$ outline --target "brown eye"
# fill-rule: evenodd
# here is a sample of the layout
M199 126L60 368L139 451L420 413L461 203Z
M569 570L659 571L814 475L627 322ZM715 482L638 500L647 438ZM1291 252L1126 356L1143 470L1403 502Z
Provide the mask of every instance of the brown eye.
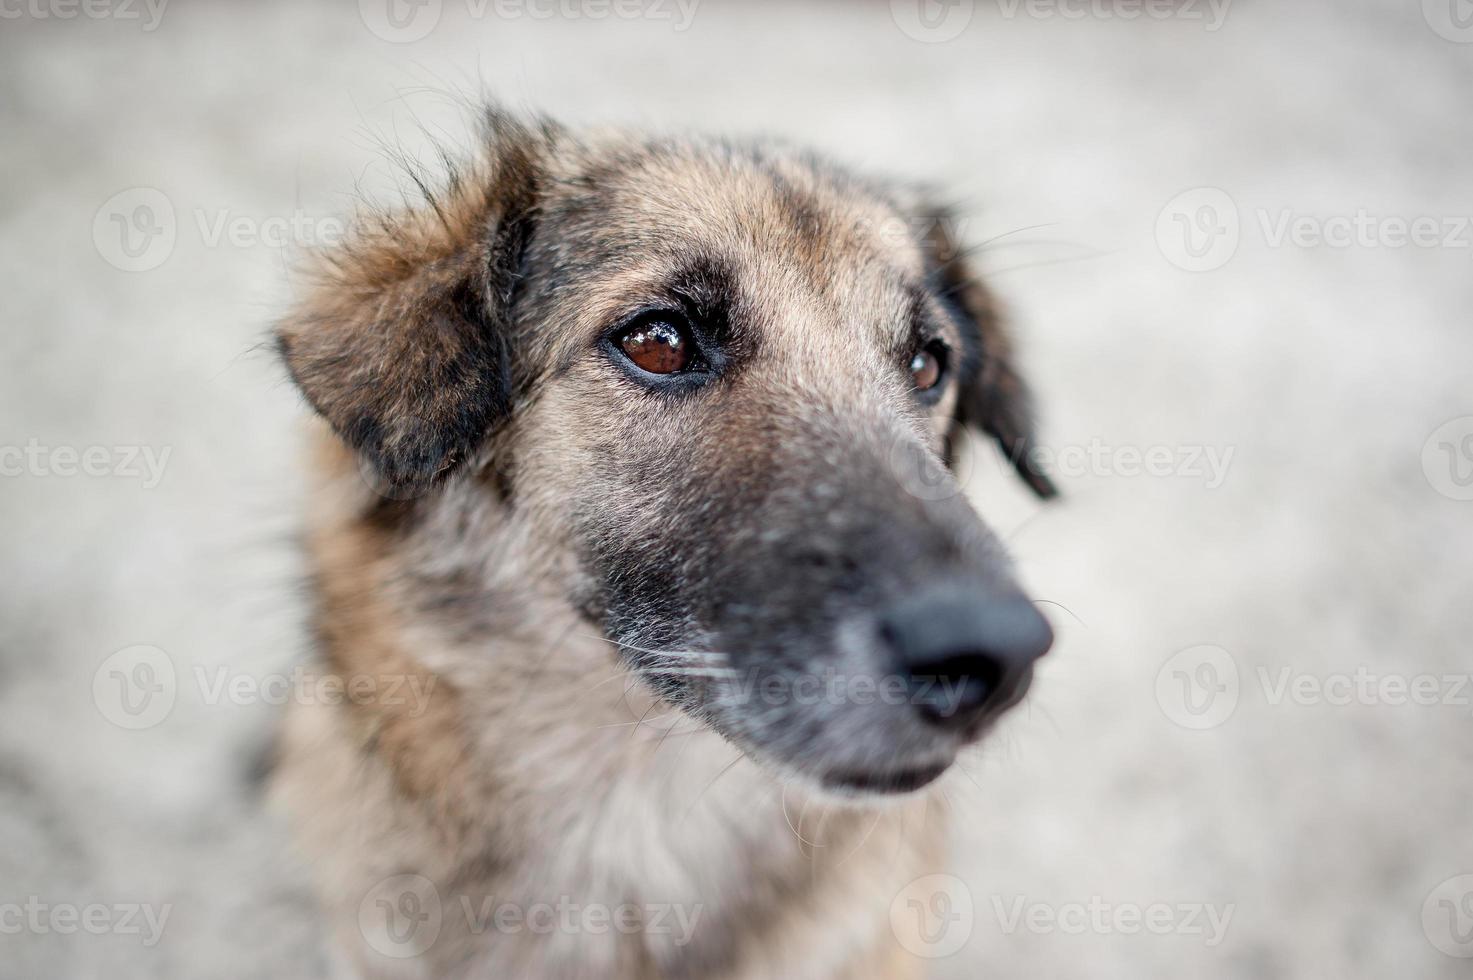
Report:
M938 342L933 341L915 353L911 361L909 367L916 390L927 391L935 388L941 379L945 364L946 347Z
M654 319L641 323L627 330L617 338L618 347L638 368L652 374L672 374L685 370L692 362L692 344L685 331L667 320Z

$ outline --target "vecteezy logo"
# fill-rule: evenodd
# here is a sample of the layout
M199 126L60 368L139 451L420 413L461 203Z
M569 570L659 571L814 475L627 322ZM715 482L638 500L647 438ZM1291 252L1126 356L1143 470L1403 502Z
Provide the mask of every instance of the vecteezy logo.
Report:
M1446 955L1459 958L1473 958L1473 874L1463 874L1445 880L1429 893L1422 906L1422 922L1424 933L1433 946Z
M1453 500L1466 501L1473 500L1473 416L1463 416L1449 421L1438 427L1424 443L1421 455L1423 472L1430 485L1440 494Z
M425 38L438 24L441 16L443 0L359 0L360 18L371 33L382 40L392 43L409 43Z
M972 19L975 9L975 0L891 0L892 19L907 36L926 43L941 43L952 40L961 35Z
M635 735L639 734L641 729L663 735L671 732L685 717L680 708L670 706L644 684L635 673L622 679L622 702ZM697 667L680 668L684 673L716 674L716 668ZM651 675L659 672L657 668L650 670Z
M1212 645L1199 645L1177 652L1162 665L1156 677L1155 694L1158 705L1170 720L1185 728L1199 730L1214 728L1228 720L1236 709L1240 692L1240 681L1236 663L1226 649Z
M892 902L890 916L893 933L903 949L916 956L931 959L950 956L961 950L971 936L975 921L974 905L970 891L964 882L952 875L934 874L917 878L904 888Z
M120 650L107 657L94 674L92 689L94 704L107 720L120 727L133 730L147 729L161 723L172 711L177 693L177 679L173 662L163 650L150 645L135 645Z
M1155 236L1158 247L1167 260L1182 269L1195 272L1209 271L1222 267L1235 255L1240 241L1240 217L1236 205L1226 192L1213 187L1200 187L1178 194L1162 209L1156 221Z
M425 495L434 489L434 481L430 479L407 479L397 483L384 474L376 463L362 453L356 453L356 465L361 481L375 495L389 501L403 501L416 499Z
M1445 39L1460 43L1473 43L1473 0L1423 0L1423 13L1428 24L1437 34Z
M893 475L910 494L922 500L933 501L948 499L962 492L977 454L974 448L965 442L970 438L964 425L952 423L948 437L952 450L954 469L948 469L929 448L908 433L897 435L892 442L888 454L888 465Z
M177 231L174 209L171 202L161 191L148 187L136 187L119 192L108 199L94 215L93 240L98 253L110 264L123 271L140 272L155 269L168 259L175 246Z
M416 874L400 874L384 879L371 888L360 903L358 918L361 933L369 946L382 955L398 959L414 957L426 952L438 937L442 922L442 904L437 890L429 878Z

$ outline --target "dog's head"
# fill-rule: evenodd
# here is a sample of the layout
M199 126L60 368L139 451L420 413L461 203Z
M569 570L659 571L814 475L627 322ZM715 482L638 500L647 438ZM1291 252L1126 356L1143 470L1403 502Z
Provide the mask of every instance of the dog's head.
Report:
M569 601L657 691L764 761L838 789L905 790L928 782L1023 692L1052 638L1048 625L1014 583L1003 548L962 496L948 468L949 440L962 423L990 434L1039 496L1053 489L1030 465L1028 401L988 293L969 273L937 212L794 151L723 143L579 135L490 113L485 165L458 172L424 209L379 221L333 258L334 271L307 306L279 330L286 365L312 405L369 465L402 521L453 490L492 498L550 571L531 587Z

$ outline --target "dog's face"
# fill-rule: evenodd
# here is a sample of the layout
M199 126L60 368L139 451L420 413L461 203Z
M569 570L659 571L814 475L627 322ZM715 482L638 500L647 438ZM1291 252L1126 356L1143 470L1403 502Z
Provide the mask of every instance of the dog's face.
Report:
M490 168L458 178L433 209L386 223L338 259L337 272L305 313L282 327L282 349L293 375L318 410L371 464L406 512L433 504L448 486L494 496L523 523L532 547L561 558L539 588L559 592L596 626L654 689L764 761L839 790L907 790L928 782L1028 687L1032 663L1052 642L1048 626L1013 583L1003 551L946 472L949 436L964 422L993 434L1041 496L1053 491L1028 465L1027 400L985 290L969 277L936 215L795 153L704 143L575 138L549 126L533 131L498 117L492 123Z

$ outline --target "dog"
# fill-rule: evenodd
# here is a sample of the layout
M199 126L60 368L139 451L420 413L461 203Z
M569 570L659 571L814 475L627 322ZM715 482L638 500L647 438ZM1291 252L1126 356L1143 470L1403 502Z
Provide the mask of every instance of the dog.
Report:
M915 976L926 961L903 933L907 888L945 867L936 780L1025 691L1053 633L1019 586L1002 544L967 503L949 467L960 432L984 432L1040 498L1055 490L1034 462L1030 400L992 294L970 269L944 212L915 190L856 175L785 145L581 130L490 108L470 162L453 163L422 205L369 217L323 261L303 301L276 329L280 358L319 422L307 529L315 651L346 694L338 703L296 704L286 714L271 783L314 878L345 974L368 977L826 978Z

